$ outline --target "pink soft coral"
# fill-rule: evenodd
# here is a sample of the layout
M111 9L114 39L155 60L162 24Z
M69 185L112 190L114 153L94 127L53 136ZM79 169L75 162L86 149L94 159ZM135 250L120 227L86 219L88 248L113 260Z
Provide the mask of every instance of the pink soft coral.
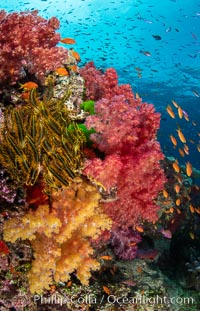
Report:
M125 154L137 151L138 146L142 145L151 139L155 139L157 131L159 127L160 118L160 114L155 112L153 105L148 104L135 100L133 104L128 104L125 95L114 95L111 100L104 98L96 102L95 109L96 114L88 117L86 120L86 126L89 128L95 127L96 133L91 135L92 140L96 143L99 149L107 154L110 154L116 152Z
M1 35L0 42L0 83L8 83L12 84L27 74L35 74L37 78L42 79L47 71L53 70L61 65L68 55L67 50L61 47L56 47L56 44L61 40L60 35L56 31L59 27L59 21L54 17L47 20L39 16L37 11L15 13L7 14L3 9L0 13L0 31Z
M111 188L116 186L123 164L122 164L120 156L116 155L108 155L103 161L99 158L95 158L91 160L86 160L84 170L84 174L86 174L92 180L96 178L97 175L98 177L98 182L100 182L104 187L106 191L109 191Z
M93 142L95 147L103 153L102 159L92 159L86 162L84 172L89 178L102 183L105 187L108 195L112 187L117 187L117 192L116 197L103 204L106 212L113 220L113 231L120 227L128 230L129 227L134 227L143 220L156 221L158 217L157 212L159 208L155 202L158 192L163 189L165 180L164 173L160 166L160 161L164 157L161 151L159 143L156 140L156 136L160 123L160 114L155 112L153 105L142 102L140 97L135 98L131 90L130 86L125 85L117 86L116 72L110 69L103 74L95 69L94 64L89 64L82 72L92 73L92 78L85 74L85 81L87 89L86 93L98 101L95 104L95 114L86 118L86 126L89 128L94 128L96 132L90 136ZM95 92L95 86L98 86L97 91L97 95Z
M134 102L134 96L132 92L130 84L118 85L118 78L116 70L113 68L109 68L104 72L106 73L102 73L101 70L97 70L93 62L88 62L85 67L81 68L80 71L81 76L85 79L86 93L86 99L92 99L96 101L103 98L106 99L110 99L115 95L121 95L123 94L129 102Z
M123 167L121 169L117 183L118 192L117 193L118 200L116 201L105 203L104 206L106 213L113 219L114 223L113 227L118 227L119 225L124 228L135 226L138 223L143 220L152 221L156 221L158 218L157 212L159 208L155 202L158 192L162 189L165 180L163 172L160 167L159 161L163 158L158 142L149 142L145 147L140 149L140 151L132 155L122 156Z

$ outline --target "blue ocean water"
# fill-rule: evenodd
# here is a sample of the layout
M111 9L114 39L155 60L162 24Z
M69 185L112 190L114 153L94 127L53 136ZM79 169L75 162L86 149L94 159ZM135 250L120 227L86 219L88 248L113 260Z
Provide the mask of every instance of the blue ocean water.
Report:
M162 113L161 126L158 137L165 155L176 157L182 164L189 160L195 168L200 169L199 153L196 148L200 143L200 129L199 125L200 107L200 6L199 0L116 0L46 0L22 1L14 0L10 1L1 0L0 8L10 12L38 9L40 15L46 18L56 16L60 21L60 32L63 37L73 37L77 43L75 48L81 56L80 66L91 60L95 62L96 67L104 69L112 66L117 70L119 77L119 83L128 83L132 86L134 93L138 93L144 101L155 104L156 110ZM177 136L176 129L180 126L187 140L190 152L188 156L182 158L172 146L169 135ZM188 115L190 121L179 119L176 113L176 119L171 119L165 109L172 100L176 101Z

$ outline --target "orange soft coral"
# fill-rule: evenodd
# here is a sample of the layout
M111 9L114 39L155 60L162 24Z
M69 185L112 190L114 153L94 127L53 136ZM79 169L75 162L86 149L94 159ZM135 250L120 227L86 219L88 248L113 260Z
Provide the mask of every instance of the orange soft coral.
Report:
M111 228L111 222L108 216L104 215L99 204L100 195L95 187L82 179L76 178L72 185L52 195L52 204L51 208L47 205L40 205L35 212L31 210L21 219L11 219L4 223L4 238L6 241L15 242L18 238L29 239L33 248L35 258L32 264L32 267L28 274L31 293L41 293L44 289L48 289L53 280L66 282L70 279L70 273L76 271L76 274L81 283L87 285L91 274L89 271L99 269L99 262L90 256L93 254L93 250L87 237L97 238L102 230Z

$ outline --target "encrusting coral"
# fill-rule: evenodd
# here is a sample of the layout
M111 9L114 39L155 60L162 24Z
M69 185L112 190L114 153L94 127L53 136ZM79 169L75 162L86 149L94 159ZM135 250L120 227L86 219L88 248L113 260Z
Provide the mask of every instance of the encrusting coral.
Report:
M9 173L12 178L18 183L22 185L34 185L40 173L46 184L46 190L49 191L54 188L59 188L63 185L67 186L76 175L81 165L82 159L82 147L85 141L84 135L75 122L73 122L69 116L69 112L65 104L70 94L70 89L66 89L63 96L59 98L55 98L53 89L55 81L53 75L49 75L46 80L47 85L42 98L35 88L30 89L30 97L26 104L12 108L7 108L4 113L4 120L1 130L0 161Z
M82 284L88 285L89 279L91 275L91 270L99 269L100 265L96 259L92 258L93 250L89 238L97 238L101 231L111 227L111 220L103 213L99 204L100 195L95 187L80 178L76 178L70 187L65 187L61 190L56 192L52 195L52 205L40 205L35 211L29 210L27 214L21 219L14 218L5 222L4 229L4 241L14 242L20 238L24 240L26 239L30 240L34 253L34 259L31 269L28 274L30 286L30 291L40 293L45 289L49 289L49 285L56 281L66 282L70 279L70 275L73 271Z

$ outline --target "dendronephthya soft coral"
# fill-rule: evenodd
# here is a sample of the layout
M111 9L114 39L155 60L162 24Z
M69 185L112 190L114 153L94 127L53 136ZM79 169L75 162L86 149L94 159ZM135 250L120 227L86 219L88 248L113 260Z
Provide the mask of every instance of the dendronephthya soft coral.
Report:
M89 63L80 71L85 79L87 89L86 94L86 99L92 98L96 100L94 109L95 114L87 117L85 124L89 129L93 129L94 133L90 135L97 156L90 159L86 160L83 172L94 182L101 185L103 197L102 204L106 213L113 220L112 233L112 240L119 241L123 244L125 240L128 244L117 247L116 243L112 244L117 250L116 255L122 258L131 259L135 256L136 251L129 251L130 239L125 235L132 236L133 240L139 241L136 231L139 224L144 221L155 222L158 218L158 213L159 207L156 203L156 199L159 191L163 189L165 181L164 172L161 167L160 162L164 157L161 151L160 145L156 136L160 123L160 114L156 112L152 104L143 103L138 94L134 95L129 85L117 85L117 72L113 69L107 69L105 73L102 73L95 68L93 63Z
M60 34L55 32L59 27L59 21L55 16L47 20L38 15L38 11L29 11L17 13L18 12L7 14L4 10L0 10L0 31L1 35L0 42L0 84L5 83L13 84L14 83L28 74L31 75L35 74L38 79L43 79L47 71L54 70L61 65L68 56L68 51L62 47L56 47L56 45L61 39Z

